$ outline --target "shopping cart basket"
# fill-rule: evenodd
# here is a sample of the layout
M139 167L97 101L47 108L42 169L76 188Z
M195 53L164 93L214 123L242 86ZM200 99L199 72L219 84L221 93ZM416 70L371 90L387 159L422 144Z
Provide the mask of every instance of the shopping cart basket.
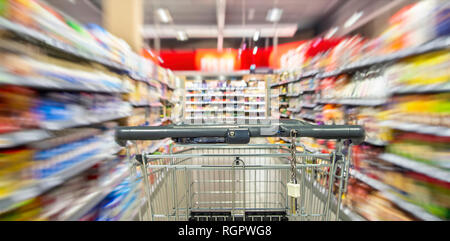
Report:
M351 143L360 143L365 137L364 129L359 126L319 126L291 120L272 124L236 125L209 125L205 126L187 125L156 127L119 127L116 132L116 139L118 143L127 147L127 152L130 157L129 151L133 146L137 149L136 141L172 138L177 144L172 146L168 154L153 155L139 151L130 161L132 174L135 178L144 177L145 209L138 217L142 220L262 220L323 220L338 219L342 194L346 191ZM296 143L296 137L309 137L338 140L336 150L330 154L309 152L301 143ZM260 139L252 137L291 137L291 144L279 144L255 143ZM300 152L296 147L302 147Z

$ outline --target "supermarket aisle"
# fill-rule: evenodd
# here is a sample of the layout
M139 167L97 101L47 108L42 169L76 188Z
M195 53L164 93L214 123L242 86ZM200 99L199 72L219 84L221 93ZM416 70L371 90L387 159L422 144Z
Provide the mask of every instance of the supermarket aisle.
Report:
M109 34L99 26L82 26L38 1L1 1L0 76L0 104L1 108L0 155L2 166L0 172L0 220L130 220L141 203L140 183L129 178L129 164L123 148L114 143L114 129L119 125L161 125L171 119L170 109L179 101L173 94L176 84L175 75L131 51L123 41ZM170 144L165 141L141 143L139 149L152 152L161 151Z
M144 32L134 36L138 41L123 40L100 26L74 20L70 15L83 16L75 10L87 1L59 1L58 5L74 11L66 14L40 0L0 0L0 220L160 220L189 219L191 210L220 210L234 208L285 210L293 206L286 199L287 170L246 170L235 173L228 170L196 170L158 171L149 167L150 174L144 178L136 155L143 153L150 155L173 154L174 140L138 141L128 150L116 144L114 129L119 126L163 126L173 124L250 124L269 119L299 119L314 125L362 125L366 131L366 140L344 151L350 158L348 169L340 168L338 174L345 178L343 193L331 192L331 219L348 220L450 220L450 71L450 33L449 2L444 0L404 1L378 17L368 18L380 6L369 1L279 1L277 6L270 0L246 1L242 6L234 1L223 1L227 15L214 6L194 1L188 4L202 14L189 12L185 2L170 0L143 1L141 13L154 12L142 20ZM307 170L311 178L303 182L301 198L307 210L290 219L307 220L324 208L328 183L322 176ZM328 155L337 149L338 141L300 137L296 151ZM258 157L243 159L247 165L286 164L288 159L260 157L272 151L246 148L238 150ZM189 164L231 165L235 158L220 157L199 157L182 161ZM215 14L203 14L215 10L224 17L223 36L198 35L199 29L217 29ZM259 144L290 144L291 138L254 139ZM237 150L198 148L193 154L232 153ZM174 164L170 157L153 161L155 165ZM105 7L101 1L91 0L92 5L101 13ZM302 29L298 23L311 22L311 29ZM280 36L274 33L275 26L282 30ZM208 139L198 138L195 142L212 142ZM152 207L146 204L149 190ZM224 136L213 140L223 142Z

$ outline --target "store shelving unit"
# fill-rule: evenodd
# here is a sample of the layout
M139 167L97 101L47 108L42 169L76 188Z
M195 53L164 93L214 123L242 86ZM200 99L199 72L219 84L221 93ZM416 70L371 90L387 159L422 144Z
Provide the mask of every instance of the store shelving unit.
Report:
M36 129L34 130L27 130L19 131L3 134L0 135L0 148L11 148L33 142L45 139L51 137L51 135L48 131L40 129Z
M380 125L383 126L389 127L393 129L397 129L399 130L415 132L425 134L429 134L438 136L442 136L449 137L450 135L450 128L439 126L426 125L422 124L415 123L411 123L400 121L390 120L386 120L388 121L384 121L380 122Z
M227 80L227 75L222 75L220 81L218 76L202 79L197 76L187 76L192 79L188 80L185 86L184 103L184 121L190 121L195 120L205 122L209 120L216 122L222 121L227 123L240 121L261 120L267 118L267 108L268 104L266 79L260 78L254 79L257 81L242 81L252 75L244 75L238 78L230 75Z
M106 150L104 150L99 154L91 157L81 161L47 178L30 183L9 195L5 197L0 198L0 213L2 213L15 208L19 204L24 201L38 196L51 189L63 183L69 179L86 170L98 163L106 158L110 158L113 156Z
M58 93L78 93L100 94L119 97L122 101L115 104L114 110L103 109L91 111L78 115L72 115L70 119L62 121L41 121L32 129L24 129L0 134L0 149L7 150L14 148L21 148L43 140L50 140L69 129L84 127L97 128L112 122L118 122L123 125L130 117L134 117L133 111L137 109L146 109L144 119L147 125L161 125L166 121L170 121L169 108L173 106L172 93L177 89L173 74L160 67L155 67L151 76L141 68L140 70L129 61L125 64L113 60L94 47L86 49L52 37L63 33L44 33L48 30L37 30L0 16L0 30L7 32L8 41L30 46L43 56L48 54L57 59L75 65L81 62L90 68L110 76L90 74L91 80L79 76L65 76L56 72L49 75L24 76L10 72L0 65L0 85L10 85L28 88L39 93L53 92ZM15 210L28 201L59 188L73 178L78 176L100 163L114 159L119 159L126 163L121 153L125 148L115 146L113 138L100 143L96 153L78 160L48 177L31 179L16 189L0 196L0 215ZM62 220L79 220L99 204L121 183L129 176L128 168L123 168L105 176L106 180L96 187L97 191L93 191L86 196L80 197L76 200L77 205L70 207L68 211L64 213ZM152 99L131 100L129 95L141 95L135 91L138 84L148 90L164 91L164 95L158 95L151 94ZM152 153L169 144L166 140L151 143L147 148ZM150 61L136 55L139 60L154 65ZM0 50L11 52L12 50L2 46ZM27 56L28 52L18 53ZM118 82L110 81L113 77ZM50 61L46 65L52 67Z
M367 184L377 190L381 191L386 198L398 206L412 214L418 218L423 220L430 221L441 221L441 219L429 213L422 208L407 201L401 198L397 193L395 189L384 183L378 180L369 177L358 171L354 169L350 169L350 175L359 180Z
M15 76L5 72L0 69L0 84L9 84L32 88L41 90L72 91L88 92L111 93L128 93L131 91L125 85L113 86L108 86L102 83L98 83L94 85L91 83L87 83L86 81L80 80L76 83L71 82L61 79L56 80L47 78L34 78Z
M302 118L306 121L316 121L315 113L323 110L317 107L328 104L335 104L344 106L366 108L377 108L387 106L390 102L392 97L413 94L431 94L448 93L450 90L450 82L436 84L420 85L399 85L386 87L387 97L376 98L362 97L358 98L330 99L320 98L318 94L314 104L304 104L303 98L296 102L297 98L301 98L303 94L310 93L317 89L309 89L308 91L290 92L289 87L290 85L304 81L311 78L321 81L326 78L335 77L342 74L352 74L359 71L382 65L389 66L408 57L418 56L436 51L447 50L450 48L450 36L438 38L434 40L416 47L401 50L387 55L364 58L357 61L340 67L333 71L326 71L318 70L308 71L295 77L275 83L271 83L271 89L274 90L288 88L286 96L294 100L288 103L295 103L295 106L289 105L287 109L288 113L280 116L291 118ZM363 182L382 192L386 198L403 210L422 220L441 220L441 218L429 213L421 207L408 200L396 194L395 190L388 185L377 180L368 177L357 171L352 168L351 175ZM446 170L447 166L438 167L423 163L390 153L383 153L378 158L402 168L426 175L446 182L450 182L450 172ZM378 126L408 132L412 132L437 136L440 137L450 137L450 127L407 122L402 120L384 120L377 123ZM364 143L378 148L388 147L390 142L371 138L365 140ZM280 95L272 92L272 98L279 98ZM305 108L310 111L304 111Z
M384 160L394 164L414 171L420 173L439 179L446 182L450 182L450 172L446 170L426 164L413 160L393 154L389 153L384 153L379 156L379 157ZM445 168L449 168L448 166L446 167L442 167Z
M98 191L93 193L81 200L79 205L72 207L71 208L66 216L63 220L66 221L75 221L79 220L88 212L104 199L107 195L113 191L115 187L119 185L123 180L129 176L129 173L127 169L123 169L122 171L114 175L111 175L110 179L103 184L103 185L98 188Z

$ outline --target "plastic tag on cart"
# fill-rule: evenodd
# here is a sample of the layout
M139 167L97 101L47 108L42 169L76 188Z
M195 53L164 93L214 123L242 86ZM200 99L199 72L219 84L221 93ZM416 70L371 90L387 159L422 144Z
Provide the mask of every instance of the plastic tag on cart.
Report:
M288 196L296 198L300 197L300 184L289 183L287 184Z

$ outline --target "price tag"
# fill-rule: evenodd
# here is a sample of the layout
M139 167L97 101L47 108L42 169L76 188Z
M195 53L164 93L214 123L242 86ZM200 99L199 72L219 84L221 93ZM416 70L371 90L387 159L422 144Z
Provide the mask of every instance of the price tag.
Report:
M288 192L288 196L296 198L300 197L300 184L288 183L287 186Z

